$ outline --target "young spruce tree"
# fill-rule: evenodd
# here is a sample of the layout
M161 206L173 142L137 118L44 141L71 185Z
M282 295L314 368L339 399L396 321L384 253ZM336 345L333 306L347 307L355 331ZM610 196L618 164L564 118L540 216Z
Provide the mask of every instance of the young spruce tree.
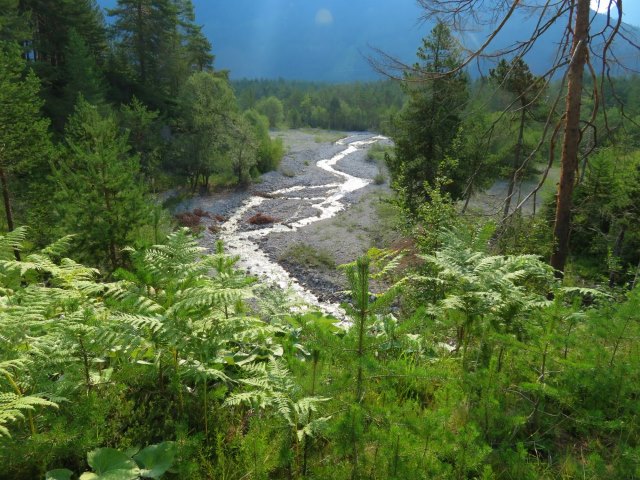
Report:
M398 128L394 137L396 145L396 155L392 157L388 166L396 188L399 192L403 202L413 213L428 196L424 188L425 182L432 186L435 185L437 177L441 176L443 163L448 159L462 121L462 111L468 98L467 86L468 82L466 74L461 71L450 76L439 75L457 67L461 61L459 46L446 25L438 22L429 36L425 38L417 53L420 62L405 74L405 83L409 98L408 104L400 115ZM461 185L451 184L447 186L454 197L459 197L462 193Z
M102 116L96 107L80 98L73 115L68 122L66 133L68 147L66 155L54 168L54 178L58 187L55 200L60 218L60 224L65 233L76 234L77 253L84 261L113 270L122 265L121 249L131 242L138 227L144 225L150 204L139 178L140 172L138 157L130 154L126 134L121 134L113 114Z

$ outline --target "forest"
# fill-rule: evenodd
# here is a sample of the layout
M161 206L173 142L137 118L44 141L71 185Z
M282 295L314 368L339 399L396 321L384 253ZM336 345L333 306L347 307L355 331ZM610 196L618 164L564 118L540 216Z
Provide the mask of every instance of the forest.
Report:
M622 1L610 0L606 27L594 32L588 0L564 0L531 4L466 0L418 0L427 23L413 63L406 63L381 50L373 50L368 63L383 76L380 81L337 84L281 79L232 79L232 73L215 67L215 48L205 36L191 0L119 0L113 9L103 9L93 0L0 0L0 184L2 191L0 230L0 479L90 480L181 479L639 479L640 469L640 77L615 56L613 41L639 45L621 25ZM331 293L337 315L302 301L295 291L248 269L240 244L267 227L284 236L308 228L300 202L285 220L285 201L302 202L307 188L319 206L317 237L332 214L343 213L325 239L338 247L352 227L344 218L364 216L360 201L368 198L386 218L374 224L361 254L340 265L321 250L289 249L277 260L284 265L305 254L304 270L286 270L314 279L314 268L341 277L344 286ZM539 23L530 39L497 53L466 48L458 34L466 18L495 23L496 33L521 6ZM546 72L531 71L525 54L551 24L567 25L555 61ZM470 66L481 57L492 62L483 76L471 75ZM262 239L247 254L260 260ZM314 183L316 162L325 177ZM356 188L366 188L369 196L355 197ZM340 170L338 161L359 163ZM228 232L246 222L235 238Z

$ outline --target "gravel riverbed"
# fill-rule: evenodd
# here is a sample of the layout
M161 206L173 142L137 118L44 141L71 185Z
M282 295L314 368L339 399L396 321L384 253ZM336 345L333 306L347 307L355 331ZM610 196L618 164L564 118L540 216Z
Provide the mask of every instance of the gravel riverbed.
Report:
M374 141L387 146L390 142L371 133L347 133L337 144L329 141L330 135L291 130L273 133L284 141L287 152L278 171L263 174L262 181L244 190L231 190L191 198L181 203L175 211L180 212L199 209L210 214L213 219L203 218L203 225L216 224L215 232L205 228L201 241L205 248L212 249L216 239L221 237L229 243L243 244L234 251L235 245L228 245L229 249L241 257L240 265L254 275L289 277L281 279L266 278L281 285L295 283L298 289L310 292L320 304L335 305L345 299L343 292L345 286L344 275L334 266L353 261L373 246L382 247L389 245L396 237L393 210L384 203L390 195L388 184L377 185L372 181L379 172L378 164L367 159L367 152ZM252 225L247 220L259 213L276 219L274 224ZM317 162L338 158L337 162L327 169L320 168ZM360 183L353 190L340 188L353 178ZM348 148L350 153L342 158L337 156ZM235 236L242 236L243 242L233 240Z

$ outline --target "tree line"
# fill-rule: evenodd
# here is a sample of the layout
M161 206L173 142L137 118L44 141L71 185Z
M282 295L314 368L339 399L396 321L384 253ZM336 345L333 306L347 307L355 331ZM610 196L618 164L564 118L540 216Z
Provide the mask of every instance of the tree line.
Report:
M350 131L373 131L384 132L388 130L392 118L402 107L405 101L405 95L398 83L389 81L343 84L326 84L300 81L274 80L234 80L232 84L242 108L253 108L269 118L271 128L286 126L293 128L302 128L306 127Z
M214 70L211 46L196 22L191 0L123 0L105 14L112 20L108 25L95 1L9 1L3 2L0 17L0 101L2 105L0 174L7 231L21 224L32 225L34 241L43 244L61 234L76 233L79 258L112 271L123 263L120 252L130 242L148 242L162 225L167 226L167 213L157 212L151 195L167 189L187 185L192 192L209 190L211 181L226 185L247 185L261 173L276 169L284 152L281 141L269 138L268 119L256 111L240 108L225 72Z

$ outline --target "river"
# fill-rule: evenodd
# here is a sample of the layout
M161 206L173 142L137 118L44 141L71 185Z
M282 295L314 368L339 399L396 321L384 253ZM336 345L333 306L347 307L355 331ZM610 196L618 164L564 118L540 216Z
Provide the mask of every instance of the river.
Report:
M261 249L259 240L273 233L292 232L319 221L331 218L346 207L345 196L369 185L373 180L348 174L335 168L339 162L378 142L388 142L387 137L375 136L359 141L359 135L340 140L335 144L344 148L329 158L319 160L315 163L318 168L330 174L334 181L319 185L295 185L269 192L268 197L261 195L252 195L243 202L222 225L218 237L223 240L227 253L239 257L238 267L247 271L265 282L286 290L309 306L341 319L345 319L345 313L339 305L319 300L315 294L306 289L281 266ZM301 208L297 210L306 210L311 206L313 214L298 218L291 222L273 223L256 230L243 230L248 214L274 199L280 201L291 202Z

